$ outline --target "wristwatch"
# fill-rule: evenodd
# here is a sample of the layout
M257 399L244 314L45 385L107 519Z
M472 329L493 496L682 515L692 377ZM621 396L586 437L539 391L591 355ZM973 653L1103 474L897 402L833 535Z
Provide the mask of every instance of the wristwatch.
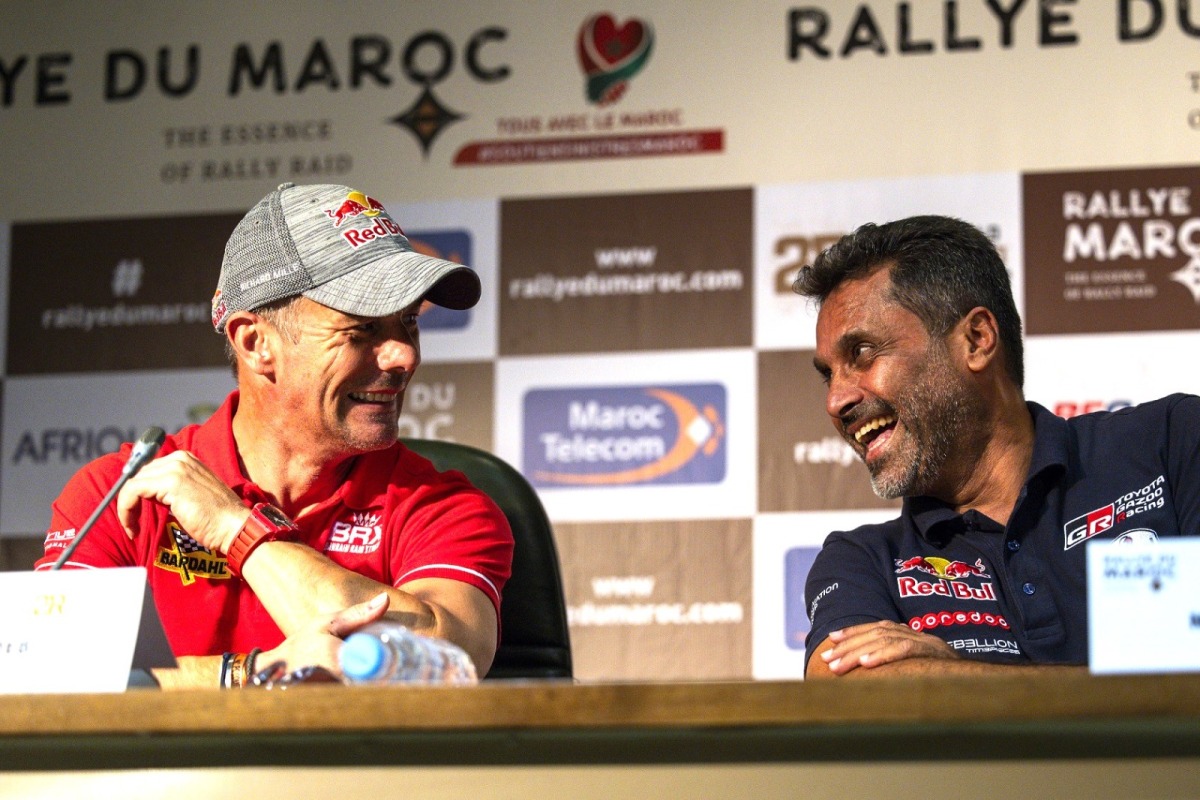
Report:
M227 565L232 575L240 577L242 565L251 552L259 545L268 541L291 540L299 531L298 526L279 509L269 503L258 503L252 507L250 515L231 543L226 555Z

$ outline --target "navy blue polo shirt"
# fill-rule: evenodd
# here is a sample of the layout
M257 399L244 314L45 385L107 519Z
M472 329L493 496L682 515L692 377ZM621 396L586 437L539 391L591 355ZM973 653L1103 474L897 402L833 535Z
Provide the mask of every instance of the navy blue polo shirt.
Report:
M1036 403L1027 403L1035 425L1035 442L1029 471L1006 527L972 509L962 514L930 497L905 498L899 519L829 534L808 575L805 595L812 627L806 641L807 659L831 631L866 622L892 620L943 639L963 657L989 662L1083 664L1088 661L1085 545L1091 539L1150 540L1165 536L1200 535L1200 397L1177 394L1134 407L1062 419Z

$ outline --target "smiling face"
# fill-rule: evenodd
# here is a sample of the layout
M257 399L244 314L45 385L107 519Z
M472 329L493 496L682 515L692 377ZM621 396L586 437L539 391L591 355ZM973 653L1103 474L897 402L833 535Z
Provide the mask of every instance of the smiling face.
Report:
M849 280L838 286L823 303L817 321L817 347L814 364L827 383L827 410L835 427L867 465L875 493L886 498L920 495L945 495L967 465L958 463L971 423L983 418L982 403L965 374L957 368L944 338L931 336L918 316L899 305L890 295L891 282L888 269L882 267L864 278Z
M274 372L275 394L287 427L287 436L307 441L334 456L372 451L390 446L398 437L398 419L405 389L420 360L417 321L419 303L397 314L378 318L356 317L342 313L301 297L297 302L285 330L278 330Z

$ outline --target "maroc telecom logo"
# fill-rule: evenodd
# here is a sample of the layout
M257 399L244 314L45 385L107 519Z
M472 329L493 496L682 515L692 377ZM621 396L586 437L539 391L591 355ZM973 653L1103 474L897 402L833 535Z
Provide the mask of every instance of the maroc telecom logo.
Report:
M587 19L580 28L577 38L577 52L586 80L586 95L589 102L602 106L616 102L625 92L631 79L645 67L651 55L654 39L653 29L649 23L632 17L619 27L612 15L602 12Z
M607 487L652 484L697 484L722 482L726 472L725 434L726 390L721 384L566 388L529 391L524 398L524 472L538 487Z

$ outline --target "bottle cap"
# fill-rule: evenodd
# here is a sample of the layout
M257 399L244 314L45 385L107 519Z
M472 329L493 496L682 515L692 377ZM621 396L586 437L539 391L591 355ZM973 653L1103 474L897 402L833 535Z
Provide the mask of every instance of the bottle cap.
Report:
M355 633L346 638L339 651L339 663L344 674L352 680L369 680L379 677L384 670L386 659L386 647L378 638L367 634Z

